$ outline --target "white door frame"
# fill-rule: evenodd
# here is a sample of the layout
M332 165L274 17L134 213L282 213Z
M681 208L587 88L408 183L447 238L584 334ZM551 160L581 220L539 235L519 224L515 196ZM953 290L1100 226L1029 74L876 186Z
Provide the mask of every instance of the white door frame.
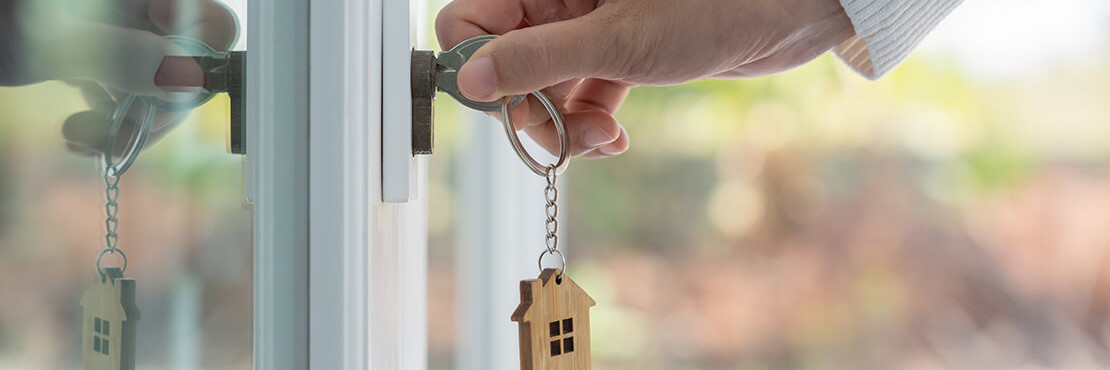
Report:
M308 211L308 58L308 0L259 0L248 3L247 111L246 115L248 152L246 160L247 198L253 205L253 351L255 369L306 369L308 365Z
M390 12L409 11L409 0L258 0L249 5L248 116L248 198L255 204L254 351L255 369L426 369L426 206L424 192L425 167L421 160L414 161L414 201L401 204L382 203L383 91L408 91L407 77L403 87L383 83L383 77L409 71L383 71L383 56L397 57L395 50L383 54L383 35L408 35L410 26L387 22ZM386 119L385 124L409 124Z

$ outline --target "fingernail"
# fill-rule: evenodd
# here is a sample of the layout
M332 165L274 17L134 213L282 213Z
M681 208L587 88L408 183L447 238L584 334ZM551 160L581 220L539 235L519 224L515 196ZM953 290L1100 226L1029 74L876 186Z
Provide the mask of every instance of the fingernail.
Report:
M590 148L596 148L614 141L617 137L612 136L604 130L598 127L590 127L583 135L582 141L584 146Z
M461 92L467 97L473 100L482 101L490 101L491 95L497 90L498 84L494 71L491 58L487 57L481 57L468 61L459 71L457 77L459 87Z
M625 151L619 149L613 145L607 145L597 148L596 150L601 153L609 156L621 154Z

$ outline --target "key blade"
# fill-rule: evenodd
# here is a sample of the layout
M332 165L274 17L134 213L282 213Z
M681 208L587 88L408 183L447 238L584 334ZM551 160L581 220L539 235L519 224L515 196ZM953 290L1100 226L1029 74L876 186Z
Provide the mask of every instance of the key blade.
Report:
M501 110L501 102L479 102L468 99L460 92L457 82L458 71L473 55L479 49L491 40L497 37L496 35L484 35L465 40L449 50L441 52L437 57L436 85L439 90L448 94L463 105L473 109L488 112L496 112ZM511 102L511 106L515 106L524 100L524 96L517 96Z

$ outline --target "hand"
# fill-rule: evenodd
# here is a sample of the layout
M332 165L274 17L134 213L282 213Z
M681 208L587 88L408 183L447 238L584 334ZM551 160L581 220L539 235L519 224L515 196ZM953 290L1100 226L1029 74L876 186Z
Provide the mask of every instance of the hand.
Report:
M109 2L91 2L79 0L0 0L0 85L15 86L50 80L63 80L79 87L92 110L74 114L64 124L63 131L69 150L83 154L98 154L110 143L107 134L110 124L108 118L122 94L133 94L172 100L168 86L200 85L204 77L199 65L187 58L164 58L169 55L184 55L185 51L161 35L184 35L198 39L218 50L227 50L238 37L238 24L232 12L215 0L128 0ZM159 112L151 128L149 143L156 141L184 118L189 112ZM140 118L136 114L125 119L114 148L121 150ZM104 4L119 4L115 8Z
M435 23L440 45L445 49L471 37L487 34L503 34L481 48L457 74L461 93L474 100L487 101L543 89L564 111L573 154L588 157L605 157L623 153L629 146L628 133L613 118L633 85L674 85L704 78L741 78L761 76L788 70L812 60L853 35L853 27L837 0L455 0L442 9ZM556 134L545 109L532 98L513 112L514 123L552 153L558 150Z

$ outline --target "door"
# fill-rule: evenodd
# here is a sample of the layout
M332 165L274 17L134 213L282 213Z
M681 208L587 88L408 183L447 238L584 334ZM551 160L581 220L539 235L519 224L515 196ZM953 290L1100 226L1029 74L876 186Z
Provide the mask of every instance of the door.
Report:
M137 368L197 369L213 368L244 369L252 368L252 254L249 212L243 208L242 158L227 153L225 143L230 100L222 94L186 114L173 113L174 106L158 112L147 147L119 181L118 208L107 205L106 184L92 149L105 143L108 114L129 94L142 98L161 94L154 83L158 62L176 46L187 47L163 36L198 38L219 51L248 49L247 39L238 31L250 28L246 0L171 2L159 0L127 1L11 0L0 2L0 303L0 369L79 369L85 352L107 357L124 347L123 342L135 340ZM122 254L128 257L124 275L135 279L135 302L141 313L126 320L137 324L134 338L122 336L130 326L109 313L93 315L81 306L81 294L97 280L97 255L107 247L106 207L118 209L118 246L122 253L105 254L101 267L123 267ZM131 128L138 121L139 108L121 122Z
M202 20L211 8L230 15L224 25L234 42L220 48L247 51L246 156L229 155L223 148L230 117L226 95L197 108L159 129L120 184L120 248L128 253L127 275L137 280L137 368L408 369L426 367L424 163L410 156L404 160L409 196L404 203L384 203L383 182L383 97L407 89L407 64L396 64L411 46L410 1L200 0L180 3L160 0L77 2L71 0L13 0L0 4L0 369L80 368L82 319L77 297L94 280L96 254L104 247L104 180L94 158L67 153L81 152L81 138L61 135L63 125L82 112L117 105L124 92L142 97L162 94L148 86L162 59L138 64L140 45L165 43L164 35L188 33L193 37L206 38L213 28L175 20L199 15ZM80 134L85 126L66 127L65 135Z

